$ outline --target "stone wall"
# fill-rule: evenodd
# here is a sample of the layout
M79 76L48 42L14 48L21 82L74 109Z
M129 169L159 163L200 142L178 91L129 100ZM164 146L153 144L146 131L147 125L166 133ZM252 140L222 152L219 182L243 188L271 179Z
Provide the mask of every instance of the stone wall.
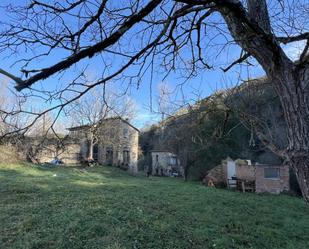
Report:
M257 165L256 168L256 192L260 193L264 192L279 193L283 191L287 191L290 189L289 186L289 167L287 166L281 166L275 167L277 166L261 165ZM279 169L279 177L278 179L274 178L265 178L264 173L265 168L269 168L270 167Z
M129 162L128 167L129 171L133 174L137 174L138 147L139 132L134 128L124 121L120 119L113 119L115 120L110 120L108 126L109 128L105 127L105 133L109 133L113 136L106 139L102 139L99 143L98 148L98 159L99 163L104 164L108 163L107 153L107 149L113 151L112 165L116 166L120 166L122 167L125 162L124 153L126 150L129 154ZM105 134L103 137L107 137Z
M0 163L17 163L24 160L24 155L23 155L17 151L16 147L10 144L1 144L0 147Z
M151 174L154 175L160 175L169 176L173 173L171 172L177 171L179 175L182 175L182 170L178 157L174 154L170 152L164 151L153 151L151 152L152 164L152 170ZM176 164L174 165L171 164L171 158L176 158Z
M26 144L27 149L25 152L30 160L34 162L43 163L50 162L56 158L60 160L66 164L76 164L80 162L80 156L81 148L80 144L76 143L76 141L69 139L65 139L61 142L56 139L52 138L52 139L33 138L31 139L27 139L27 146Z
M203 180L203 184L208 185L209 185L210 181L214 184L215 187L222 186L226 186L227 179L226 178L226 164L221 164L217 166L210 170Z
M151 152L152 162L152 175L160 175L162 172L162 175L166 175L168 170L172 170L171 169L168 164L169 157L170 157L169 152L163 152L158 151L154 152Z
M96 145L98 149L97 153L97 159L99 163L104 165L109 164L111 165L129 169L132 174L137 174L138 146L139 131L128 123L127 121L120 118L111 118L107 119L98 127L97 134L98 141ZM82 126L80 127L75 127L71 128L69 136L76 138L79 142L81 147L81 157L86 160L89 147L88 149L88 140L90 136L87 129L87 126Z
M29 161L40 163L50 162L55 159L59 159L66 164L79 164L87 158L89 147L87 131L80 129L73 129L66 137L60 140L55 137L26 137L17 148L17 151L21 152ZM104 133L97 145L98 147L98 162L102 164L107 164L107 150L113 150L113 159L111 164L115 166L123 166L124 162L124 150L126 153L126 158L128 159L128 163L127 167L132 174L137 174L138 148L139 131L133 127L125 120L114 118L116 119L110 119L103 124L102 133Z

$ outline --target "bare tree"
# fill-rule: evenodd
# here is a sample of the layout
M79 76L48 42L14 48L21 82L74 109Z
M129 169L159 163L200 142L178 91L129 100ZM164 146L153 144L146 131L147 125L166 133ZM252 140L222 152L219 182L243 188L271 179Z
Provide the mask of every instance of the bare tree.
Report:
M103 141L107 144L114 145L121 142L116 139L122 137L118 133L123 131L114 129L113 128L109 119L120 118L127 120L134 118L136 112L134 103L128 97L113 93L92 92L82 99L78 99L69 106L69 111L67 115L73 126L77 126L79 133L78 135L87 140L88 144L87 161L93 161L93 148L99 141Z
M26 124L29 122L29 117L24 113L19 112L14 110L22 108L26 103L26 97L21 96L17 96L13 93L8 90L7 85L8 84L7 80L2 80L0 83L0 137L10 134L18 135L18 131ZM16 136L11 136L11 140L14 137L16 138Z
M146 2L138 0L124 2L87 0L42 2L34 0L28 5L20 7L13 5L8 6L7 13L11 13L11 19L6 23L2 23L3 31L0 36L0 49L6 56L9 50L14 55L18 54L22 56L14 65L23 73L21 78L2 68L0 72L15 81L17 90L26 92L38 86L37 82L53 76L66 73L73 65L82 67L85 58L94 59L100 55L105 72L101 78L90 84L73 80L59 90L55 87L57 93L48 93L48 98L63 98L66 93L70 93L61 104L55 105L50 109L62 111L65 105L71 103L98 85L107 83L112 79L122 79L132 85L141 83L142 77L148 69L152 76L159 65L168 73L176 70L189 80L203 70L214 69L211 58L218 59L224 52L239 51L240 57L236 58L235 53L231 52L230 57L236 60L222 70L227 71L237 64L247 62L251 64L256 62L262 67L280 99L287 127L288 146L279 153L295 171L305 200L309 203L309 107L308 103L309 57L308 7L308 1L304 0L268 1L264 0L151 0ZM291 60L285 52L281 45L304 40L305 45L296 61ZM63 51L57 57L55 63L40 69L34 62L41 59L55 58L56 51ZM136 70L134 75L125 71L130 66ZM271 141L264 141L272 148ZM21 54L25 49L28 54ZM77 74L76 79L81 79ZM112 63L117 61L122 63Z
M163 82L158 85L158 92L157 101L158 113L161 114L161 121L164 121L165 118L168 117L174 113L176 107L179 107L179 104L175 103L173 103L172 98L173 94L173 90L171 89L167 83Z

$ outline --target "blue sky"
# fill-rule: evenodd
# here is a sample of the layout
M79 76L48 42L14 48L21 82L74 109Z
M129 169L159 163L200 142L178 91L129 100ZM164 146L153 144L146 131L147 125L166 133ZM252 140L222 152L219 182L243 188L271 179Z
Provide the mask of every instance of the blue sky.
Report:
M220 67L226 65L240 54L240 49L235 46L231 46L229 51L219 56L216 55L215 49L207 51L207 57L215 67L210 70L200 70L197 76L189 80L183 84L184 79L177 70L169 75L167 78L163 79L163 71L158 68L153 76L152 84L149 70L141 79L141 83L138 87L132 83L126 94L136 103L137 109L137 113L136 118L131 122L138 127L141 128L148 124L155 123L161 117L154 112L158 109L156 100L158 95L159 85L165 84L174 93L171 99L176 103L194 102L197 98L197 93L200 99L206 97L218 90L236 85L241 80L258 77L264 75L263 70L252 60L255 65L249 68L242 66L237 66L227 73L223 73ZM59 86L70 80L76 73L78 68L87 67L86 73L93 79L102 75L103 67L102 61L99 54L91 59L86 59L79 63L78 67L74 66L68 70L64 75L57 75L42 82L36 83L36 87L42 87L47 90L55 89L55 86ZM22 51L17 55L6 57L7 53L2 53L1 57L4 62L1 67L21 77L18 66L11 66L13 62L23 56L28 55L29 51ZM62 51L57 51L47 59L38 60L31 68L51 65L67 55ZM302 47L304 43L297 43L285 47L285 49L293 59ZM109 83L108 88L112 91L119 91L119 89L126 89L126 85L123 85L123 81L120 79ZM32 107L38 109L46 107L56 103L45 102L38 99L32 102ZM122 63L121 59L114 60L110 58L112 68ZM131 67L126 72L128 75L136 73L137 67ZM0 13L2 17L6 18L6 14L1 9ZM215 42L220 43L225 43L222 37ZM6 0L1 2L2 5L12 2ZM8 86L13 90L13 83ZM4 78L2 76L2 85Z

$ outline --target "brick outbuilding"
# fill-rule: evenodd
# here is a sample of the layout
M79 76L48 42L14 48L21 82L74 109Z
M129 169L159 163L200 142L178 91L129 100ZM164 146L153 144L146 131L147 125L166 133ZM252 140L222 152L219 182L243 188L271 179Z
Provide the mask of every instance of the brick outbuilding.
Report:
M277 194L284 191L289 191L289 166L279 165L255 164L251 164L250 160L244 160L238 159L234 161L228 157L225 161L224 159L221 164L210 170L204 179L204 183L207 184L211 181L215 186L224 185L230 188L238 188L243 190L247 190L254 191L258 193L268 192Z

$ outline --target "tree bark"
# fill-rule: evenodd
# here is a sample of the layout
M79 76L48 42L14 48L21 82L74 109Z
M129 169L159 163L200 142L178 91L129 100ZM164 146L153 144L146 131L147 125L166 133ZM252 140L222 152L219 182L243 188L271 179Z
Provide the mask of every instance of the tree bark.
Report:
M267 4L265 1L247 0L248 8L248 13L250 14L252 13L251 17L253 18L266 33L271 33L271 28L268 11L267 8Z
M305 69L300 69L296 68L292 71L285 72L285 74L281 76L281 80L286 80L286 88L281 88L277 86L277 90L283 110L285 119L287 126L288 147L286 148L285 158L288 165L293 168L297 177L300 188L302 192L303 196L307 203L309 203L309 87L308 89L309 81L309 67Z
M302 194L303 197L307 203L308 205L309 201L309 157L308 155L302 156L299 155L297 156L292 157L288 164L291 168L292 167L296 175ZM290 152L293 153L293 151Z
M92 133L91 132L90 137L88 141L88 148L87 159L88 161L92 161L93 159L93 151L94 141L94 137Z
M272 82L280 99L287 127L288 146L283 154L287 164L293 168L296 174L305 201L309 204L309 103L309 58L307 61L295 62L291 61L286 55L278 43L275 36L271 33L271 29L267 9L267 4L265 0L247 0L248 6L248 11L245 10L239 1L231 1L227 4L219 6L219 11L225 20L233 38L245 51L255 57L265 71L269 80Z

